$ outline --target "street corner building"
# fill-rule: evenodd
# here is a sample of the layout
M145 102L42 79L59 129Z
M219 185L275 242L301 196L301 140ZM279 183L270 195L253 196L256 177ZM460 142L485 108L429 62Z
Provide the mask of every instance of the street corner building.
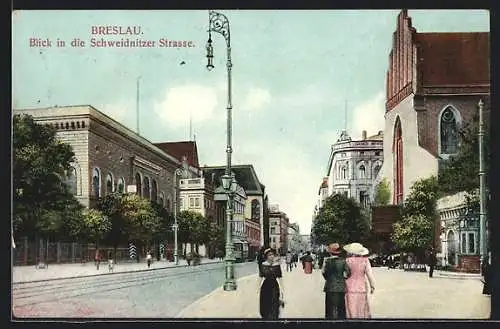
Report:
M238 186L236 190L234 201L234 213L232 229L233 244L236 257L239 261L247 258L253 259L262 244L264 244L265 238L264 229L270 224L266 217L267 197L265 193L265 187L259 180L253 165L232 165L231 170L234 175ZM202 166L204 180L214 186L215 201L218 210L216 216L218 224L224 225L225 221L225 207L224 190L221 183L221 178L224 174L226 166ZM217 195L221 195L221 199L217 199Z
M163 205L169 212L173 211L175 188L175 171L182 168L186 169L187 178L200 177L201 171L196 166L197 162L196 145L191 152L186 152L178 145L170 145L167 151L161 143L157 146L141 136L90 105L72 106L26 109L14 109L13 113L31 115L38 124L50 125L56 129L56 135L59 140L70 145L75 153L75 159L67 179L68 186L76 198L86 207L94 208L100 198L114 192L123 193L135 193ZM181 157L185 157L187 165L183 164Z
M393 36L386 79L386 106L383 149L384 161L381 175L390 182L393 204L399 204L405 199L412 185L416 180L438 174L439 161L457 153L459 138L458 130L465 124L471 121L481 99L485 105L485 114L488 115L490 105L490 53L489 32L445 33L418 33L406 11L402 10L397 19L396 29Z

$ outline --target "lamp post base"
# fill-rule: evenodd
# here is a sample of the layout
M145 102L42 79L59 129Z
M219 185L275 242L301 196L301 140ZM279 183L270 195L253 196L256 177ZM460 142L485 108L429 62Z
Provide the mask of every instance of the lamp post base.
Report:
M233 279L225 282L223 286L224 291L233 291L237 290L237 286L236 283Z

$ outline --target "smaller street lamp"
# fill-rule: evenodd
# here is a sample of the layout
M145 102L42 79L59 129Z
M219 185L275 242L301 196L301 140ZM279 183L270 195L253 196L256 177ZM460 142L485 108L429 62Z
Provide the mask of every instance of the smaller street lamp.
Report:
M206 66L209 71L210 71L214 68L213 61L213 47L212 45L211 34L209 30L209 38L207 42L206 48L207 52L207 58L208 62Z

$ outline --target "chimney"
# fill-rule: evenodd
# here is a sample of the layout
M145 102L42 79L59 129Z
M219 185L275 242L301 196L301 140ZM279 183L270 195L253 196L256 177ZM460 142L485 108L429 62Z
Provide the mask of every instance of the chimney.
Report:
M367 138L367 134L366 130L363 130L362 133L362 140L366 140Z

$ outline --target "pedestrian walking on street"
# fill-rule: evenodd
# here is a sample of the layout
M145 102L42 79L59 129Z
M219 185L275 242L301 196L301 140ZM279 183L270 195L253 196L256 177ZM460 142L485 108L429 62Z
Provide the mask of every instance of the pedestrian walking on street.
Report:
M150 268L152 261L152 256L151 251L148 251L146 256L147 264L148 268Z
M287 272L290 271L292 271L292 264L293 256L291 252L292 251L288 251L286 255L285 262L286 260L286 266Z
M434 269L437 263L437 259L434 248L431 248L429 255L429 278L432 278L433 276Z
M283 285L281 280L282 274L280 263L276 261L274 249L269 248L264 251L265 261L262 262L260 269L260 275L261 279L260 284L260 314L263 319L279 319L280 307L284 307L284 293Z
M295 268L297 268L298 256L297 252L296 254L295 252L293 255L293 263Z
M325 296L325 319L345 319L346 317L345 290L346 292L346 280L350 275L350 269L347 264L345 259L339 256L341 252L339 243L331 243L328 247L329 256L324 259L322 274L325 280L324 288Z
M114 262L113 255L112 251L109 251L108 254L108 270L109 272L113 272L114 270Z
M257 258L258 267L259 271L259 275L262 276L262 271L261 267L263 262L266 260L265 257L265 251L270 248L266 245L265 245L261 247L258 253Z
M101 258L100 260L100 253L98 249L96 249L95 258L95 265L97 270L99 270Z
M347 252L348 256L346 261L350 269L351 275L346 281L346 298L345 298L347 314L347 318L361 319L370 318L371 316L369 305L366 281L368 279L371 295L375 289L374 279L371 266L368 258L366 257L369 253L368 249L359 243L352 243L345 246L343 249Z
M313 259L310 252L308 251L301 259L302 264L304 271L305 274L310 274L312 273Z

